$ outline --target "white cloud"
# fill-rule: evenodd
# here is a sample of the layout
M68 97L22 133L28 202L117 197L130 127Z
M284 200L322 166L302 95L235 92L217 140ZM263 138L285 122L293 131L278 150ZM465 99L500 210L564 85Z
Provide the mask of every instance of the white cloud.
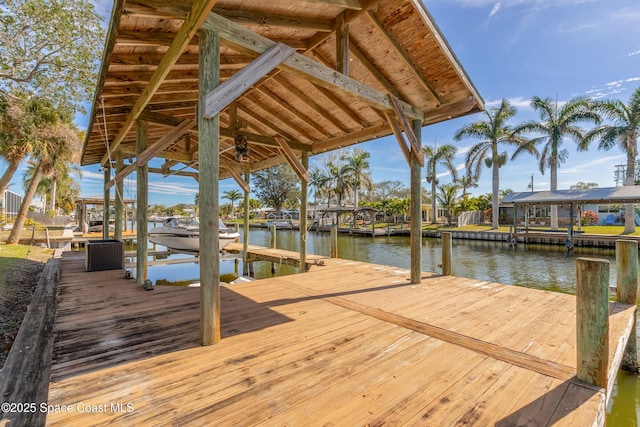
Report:
M489 15L489 17L491 17L495 15L499 10L501 6L501 2L497 2L492 9Z
M630 53L629 52L627 56L632 57L630 56L638 55L640 54L640 50L635 51Z
M516 97L512 98L507 98L511 105L518 109L531 109L530 103L530 99L526 99L522 97ZM501 104L502 100L494 100L485 102L485 106L488 108L498 107Z
M171 183L149 182L148 188L150 193L154 193L166 195L184 195L191 194L195 195L198 191L198 188L188 186L183 184L175 183Z

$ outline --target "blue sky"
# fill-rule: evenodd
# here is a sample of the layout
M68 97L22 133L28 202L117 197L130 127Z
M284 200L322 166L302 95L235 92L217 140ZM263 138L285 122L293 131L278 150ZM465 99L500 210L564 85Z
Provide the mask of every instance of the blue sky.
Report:
M424 0L427 7L484 100L488 109L499 104L502 98L507 98L519 110L511 124L538 118L528 104L532 96L550 97L562 102L579 95L597 98L617 98L627 103L633 91L640 86L640 2L633 0ZM598 183L600 187L614 186L614 166L625 162L625 155L617 149L602 153L594 147L586 153L577 152L573 141L567 140L563 145L570 153L567 161L559 169L558 187L564 190L579 181ZM409 185L409 170L394 138L389 137L357 145L371 153L370 163L374 182L400 180ZM523 156L502 166L500 173L501 187L525 192L533 176L535 190L549 189L549 172L540 175L535 157ZM164 178L151 174L149 188L149 201L153 204L192 203L199 186L194 179L175 177ZM454 163L464 170L464 152L477 141L469 140L454 142L453 135L463 124L484 119L482 113L422 128L423 145L452 143L460 149ZM82 181L83 196L102 195L103 175L94 167L86 167ZM477 188L472 190L473 195L491 192L491 175L489 169L484 168ZM135 176L126 183L125 197L135 197ZM220 181L220 192L239 188L233 180ZM108 15L111 2L103 0L97 6L101 14ZM438 170L443 184L450 179L444 170ZM320 157L310 157L310 165L319 164ZM20 183L9 188L19 193ZM82 119L79 125L86 128L86 119Z

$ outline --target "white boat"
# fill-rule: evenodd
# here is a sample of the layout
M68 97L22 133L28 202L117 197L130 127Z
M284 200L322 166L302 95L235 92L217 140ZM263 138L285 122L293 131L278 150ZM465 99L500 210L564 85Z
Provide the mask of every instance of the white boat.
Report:
M199 223L197 218L174 218L167 218L162 225L151 229L148 234L149 241L162 246L179 251L199 252ZM219 219L219 249L221 250L228 244L239 238L239 233L227 228Z

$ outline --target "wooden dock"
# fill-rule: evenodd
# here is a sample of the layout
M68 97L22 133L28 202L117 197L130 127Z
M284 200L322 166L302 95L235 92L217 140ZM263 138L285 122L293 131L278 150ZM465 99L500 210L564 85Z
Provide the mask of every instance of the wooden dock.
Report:
M253 245L248 245L248 262L261 261L266 261L278 264L278 263L287 265L298 266L300 262L300 253L298 252L274 248L269 248ZM226 245L224 249L227 253L240 254L243 252L243 243L239 242L233 242ZM306 254L306 260L307 268L313 265L317 265L328 258L324 256L311 254Z
M64 253L48 404L60 409L47 415L48 426L89 425L318 425L603 425L607 391L576 380L576 300L574 296L449 276L423 274L421 284L411 285L408 270L331 258L309 272L222 287L222 342L205 348L199 345L199 289L159 286L148 292L122 276L122 271L84 272L84 260L78 253ZM610 303L610 361L622 346L635 315L636 306ZM618 367L610 366L610 378Z

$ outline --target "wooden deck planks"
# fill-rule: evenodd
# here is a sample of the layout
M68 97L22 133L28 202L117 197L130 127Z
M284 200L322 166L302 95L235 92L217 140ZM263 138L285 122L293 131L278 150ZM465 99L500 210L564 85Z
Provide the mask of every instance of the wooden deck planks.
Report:
M424 274L422 283L410 286L406 270L336 259L326 260L326 266L314 266L311 273L250 282L222 288L222 343L209 347L197 346L199 305L197 288L159 287L149 293L115 272L83 273L84 265L72 258L64 258L49 404L132 402L136 411L86 414L77 412L48 414L48 425L91 425L112 422L131 425L201 425L214 422L218 425L298 425L342 423L350 425L405 424L447 425L468 423L505 425L592 424L603 410L603 392L572 379L576 354L570 362L560 341L575 334L575 322L566 321L575 311L575 297L459 278ZM620 306L612 317L612 334L622 334L632 309Z

